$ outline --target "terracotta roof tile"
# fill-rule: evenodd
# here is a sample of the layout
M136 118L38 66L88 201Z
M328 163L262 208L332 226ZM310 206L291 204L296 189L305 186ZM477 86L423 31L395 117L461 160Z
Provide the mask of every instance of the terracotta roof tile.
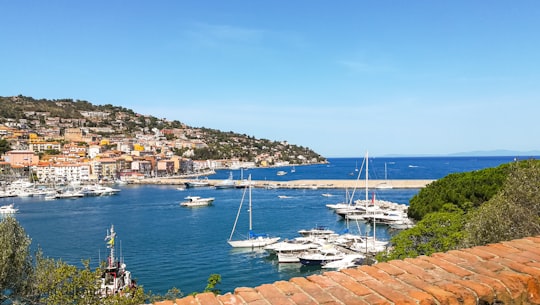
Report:
M450 251L412 259L396 260L371 266L365 266L303 277L292 278L288 281L278 281L253 288L243 287L238 288L232 293L217 296L211 293L203 293L171 301L158 302L154 305L293 305L340 304L467 304L540 304L540 235L522 239L466 249Z

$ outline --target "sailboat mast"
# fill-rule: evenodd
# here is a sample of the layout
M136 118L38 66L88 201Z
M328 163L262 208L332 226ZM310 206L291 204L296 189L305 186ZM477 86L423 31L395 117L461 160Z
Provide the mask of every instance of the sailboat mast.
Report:
M252 187L251 180L251 176L250 174L248 179L249 195L249 231L251 235L252 227Z
M368 153L366 150L366 158L365 156L366 164L365 181L365 198L366 204L367 206L368 198L368 176L369 164Z

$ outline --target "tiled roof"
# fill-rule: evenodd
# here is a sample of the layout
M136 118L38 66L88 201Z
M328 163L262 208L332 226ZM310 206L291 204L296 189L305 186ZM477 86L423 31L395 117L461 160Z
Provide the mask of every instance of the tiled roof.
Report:
M266 284L253 288L239 287L232 293L217 296L211 293L203 293L175 300L153 303L157 305L213 305L238 304L261 305L279 305L352 304L533 304L540 304L540 236L494 244L418 257L413 259L395 260L388 262L314 275Z

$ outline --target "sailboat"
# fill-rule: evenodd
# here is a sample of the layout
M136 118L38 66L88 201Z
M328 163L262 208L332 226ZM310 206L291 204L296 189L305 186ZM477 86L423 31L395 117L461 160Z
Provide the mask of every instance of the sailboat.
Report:
M277 242L281 238L277 237L271 237L267 234L258 234L253 232L252 223L252 184L248 182L248 186L244 190L241 201L233 228L229 237L228 242L233 248L250 248L263 247ZM237 240L233 240L233 236L235 232L236 226L239 218L246 193L246 190L248 193L248 201L249 205L248 209L249 215L249 228L248 235L246 239ZM247 181L251 182L251 176L250 174Z
M387 164L385 161L385 177L384 182L381 183L376 186L377 189L391 189L394 187L388 182L387 177Z

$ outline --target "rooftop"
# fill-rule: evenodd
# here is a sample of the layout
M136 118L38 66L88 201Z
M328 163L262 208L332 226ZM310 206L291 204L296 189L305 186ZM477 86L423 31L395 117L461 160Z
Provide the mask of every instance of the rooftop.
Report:
M171 301L158 302L153 305L204 305L247 304L251 305L320 304L540 304L540 236L499 243L419 257L413 259L395 260L388 262L314 275L266 284L254 288L242 287L236 288L234 292L221 295L203 293Z

